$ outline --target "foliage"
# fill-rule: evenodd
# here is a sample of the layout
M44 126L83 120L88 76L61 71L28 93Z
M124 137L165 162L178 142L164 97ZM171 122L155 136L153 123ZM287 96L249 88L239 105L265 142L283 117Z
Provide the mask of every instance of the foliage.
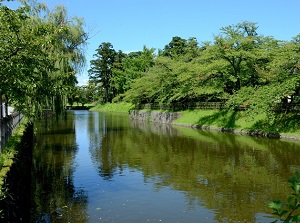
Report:
M187 40L177 36L173 37L170 43L166 45L162 51L158 51L160 56L165 56L173 59L177 59L181 57L185 57L185 61L189 61L198 56L199 51L197 39L194 37L192 37Z
M90 81L94 83L97 87L99 92L102 92L103 103L112 102L113 98L117 96L121 97L123 93L130 89L131 83L136 79L141 78L146 71L153 65L153 55L154 49L149 49L144 47L143 51L133 52L126 54L121 51L116 52L113 48L112 43L102 43L96 51L96 54L93 56L97 58L91 61L91 68L89 72Z
M115 62L117 53L116 52L113 48L112 44L108 42L102 42L96 51L96 54L93 55L96 59L90 61L91 65L91 67L88 72L89 72L90 80L92 80L98 87L99 85L99 91L102 92L103 96L104 102L111 102L113 97L116 96L116 91L114 86L113 83L112 69Z
M123 95L124 93L125 92L131 88L131 85L134 81L135 80L140 78L144 76L144 73L148 71L154 64L154 49L149 49L144 46L143 51L133 52L128 53L130 54L122 54L123 56L118 61L120 65L119 64L119 67L117 63L114 64L113 74L114 78L113 77L115 88L116 86L117 92L118 94Z
M68 102L72 107L74 103L77 103L77 105L81 104L83 106L88 103L92 103L95 101L95 97L97 93L95 88L93 84L90 82L89 81L88 85L79 86L75 86L73 89L72 93L71 93L68 98Z
M214 36L213 42L205 42L199 45L195 37L187 39L176 36L162 50L158 49L158 55L153 55L153 51L144 48L143 52L136 52L125 54L114 64L113 73L111 81L116 90L115 101L124 101L135 104L156 103L170 105L177 103L194 102L226 102L227 108L235 110L242 108L246 110L248 116L253 118L259 114L264 114L268 119L268 124L274 124L278 108L283 103L287 104L300 101L300 77L299 73L300 65L300 39L299 34L290 41L283 41L277 40L272 37L259 35L257 23L245 21L237 24L222 27L219 34ZM285 113L290 112L286 108Z
M22 1L22 6L15 10L10 9L5 6L0 6L0 22L1 26L0 41L0 93L5 95L18 110L31 119L41 116L43 109L51 109L57 112L62 109L68 95L77 82L75 74L80 70L84 63L83 47L88 36L83 29L83 20L76 18L68 18L66 9L62 6L58 6L51 12L45 5L32 1Z
M254 87L246 88L242 89L231 96L230 100L228 101L228 105L231 106L238 101L240 102L235 105L235 107L243 104L246 105L252 115L253 116L262 112L268 113L269 117L274 118L274 112L278 104L287 103L287 98L291 97L291 104L296 99L299 94L299 71L298 66L300 59L298 53L299 44L292 42L280 44L282 46L274 48L272 59L265 68L259 71L260 75L265 79L265 82Z
M197 62L186 62L179 60L174 60L167 57L161 56L156 58L154 66L140 78L133 82L130 89L124 94L125 96L124 100L137 104L148 102L146 103L152 102L169 104L177 102L202 101L206 101L219 100L224 97L221 90L219 83L208 80L204 77L202 78L198 73L202 69Z
M292 191L291 195L287 198L287 201L288 202L284 203L280 200L276 200L268 203L269 207L274 211L273 214L274 215L278 218L279 218L281 222L300 222L300 216L299 212L300 206L300 172L295 172L293 176L288 180L291 185L290 184L290 188L293 190ZM277 220L273 222L278 222L278 220Z

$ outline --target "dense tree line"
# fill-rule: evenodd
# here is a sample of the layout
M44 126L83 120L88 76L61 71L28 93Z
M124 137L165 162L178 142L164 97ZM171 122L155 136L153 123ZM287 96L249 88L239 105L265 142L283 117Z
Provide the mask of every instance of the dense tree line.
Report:
M90 83L97 87L96 91L99 93L100 98L105 102L112 102L113 99L123 97L124 93L131 89L131 85L133 82L135 80L143 77L150 67L154 66L154 49L149 49L144 47L143 51L128 53L130 54L126 54L121 51L116 52L113 48L112 44L108 42L103 42L96 51L95 55L96 59L91 61L91 67L89 71Z
M87 35L83 28L84 24L82 20L78 18L69 18L66 9L62 6L58 6L52 10L49 10L46 5L33 1L22 0L20 6L15 10L11 9L5 5L5 1L0 1L0 23L1 27L0 38L0 93L19 111L30 118L35 118L40 116L43 109L50 109L57 112L64 107L68 97L72 92L77 82L76 74L82 67L85 62L85 59L83 50L87 39Z
M288 97L293 102L299 102L299 97L300 35L295 37L290 41L281 41L269 36L263 36L258 33L258 27L256 23L246 21L235 25L231 25L221 28L219 34L213 37L213 41L199 44L195 38L184 39L177 36L172 38L171 42L156 54L154 49L148 49L144 47L143 51L126 54L115 51L110 43L102 43L96 51L95 59L91 61L90 82L95 84L100 97L105 102L124 100L135 104L152 103L167 104L193 102L206 102L213 101L226 102L227 108L236 108L242 106L256 112L273 110L274 106L285 101Z

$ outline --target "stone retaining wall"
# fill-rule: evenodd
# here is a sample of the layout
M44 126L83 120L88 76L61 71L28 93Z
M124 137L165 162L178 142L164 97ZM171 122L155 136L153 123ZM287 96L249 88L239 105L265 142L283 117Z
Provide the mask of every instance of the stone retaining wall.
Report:
M148 121L158 123L163 123L168 124L172 123L172 121L180 117L180 113L174 112L163 112L147 111L131 110L130 112L130 116L132 119L136 119L144 121Z

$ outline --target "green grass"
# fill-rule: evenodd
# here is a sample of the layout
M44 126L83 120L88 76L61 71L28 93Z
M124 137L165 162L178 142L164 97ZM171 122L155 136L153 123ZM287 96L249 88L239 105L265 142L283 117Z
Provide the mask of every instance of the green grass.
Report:
M262 120L254 124L253 128L264 129L269 132L287 133L287 134L291 135L300 136L300 115L297 113L289 113L287 114L283 113L279 113L274 116L274 122L270 123L269 124L267 120Z
M274 115L273 119L268 119L267 114L259 114L254 117L250 116L247 112L243 111L223 110L191 110L187 111L183 111L182 116L178 119L173 122L179 124L184 124L205 126L220 127L236 129L241 130L258 130L269 133L285 133L293 135L300 135L300 116L296 113L292 113L286 114L282 113Z
M190 110L182 112L182 116L178 119L173 122L180 124L195 124L204 126L223 127L227 128L246 129L252 129L253 124L257 122L266 118L264 115L256 116L258 117L252 118L248 117L246 113L242 111L235 111L229 110L231 111L223 110Z
M265 113L259 114L254 117L250 115L245 111L223 110L204 110L197 109L193 110L188 110L179 112L182 114L180 118L174 121L175 124L194 125L227 128L239 130L247 130L251 131L258 130L268 133L283 133L296 136L300 136L300 115L296 113L292 113L286 114L282 113L274 115L273 119L268 118ZM120 103L116 103L98 104L90 110L94 111L117 112L127 113L131 110L134 109L134 105L127 103L122 102ZM151 111L146 109L144 110Z
M6 143L0 154L0 200L4 198L5 196L5 190L4 185L5 179L9 170L12 165L17 154L17 150L18 146L21 141L22 136L25 129L25 126L26 120L23 119L20 125L15 130L12 135Z
M92 108L91 111L97 111L114 112L118 112L127 113L134 108L134 105L133 105L129 103L119 102L121 103L113 103L99 104Z

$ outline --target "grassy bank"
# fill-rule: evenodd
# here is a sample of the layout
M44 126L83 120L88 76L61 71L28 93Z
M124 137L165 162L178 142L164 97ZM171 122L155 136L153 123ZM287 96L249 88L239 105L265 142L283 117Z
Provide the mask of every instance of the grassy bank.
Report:
M99 104L89 110L92 111L97 111L112 112L116 112L127 113L134 108L134 105L127 103L122 102L120 103L113 103Z
M193 125L206 126L226 128L240 130L248 130L253 131L257 130L268 133L273 133L288 134L292 136L300 136L300 114L296 113L290 113L286 114L282 113L275 114L274 119L270 119L264 114L260 114L253 117L249 116L246 111L220 110L203 110L198 109L192 110L180 111L181 117L173 122L176 124L183 125ZM128 103L109 103L102 105L98 105L90 110L96 111L119 112L124 112L128 113L134 106Z
M17 154L17 148L19 144L21 141L22 136L25 129L25 120L23 120L19 126L15 130L12 135L6 143L5 146L0 154L0 199L2 199L4 195L2 192L6 190L3 188L6 176L12 165L14 161L14 159Z
M179 124L187 124L205 126L219 127L235 129L240 130L258 130L269 133L283 133L298 136L300 136L300 115L296 113L291 113L287 114L281 113L275 115L273 119L269 119L265 114L260 114L254 117L249 116L246 111L208 110L193 110L189 111L183 111L182 116L178 119L173 122Z

